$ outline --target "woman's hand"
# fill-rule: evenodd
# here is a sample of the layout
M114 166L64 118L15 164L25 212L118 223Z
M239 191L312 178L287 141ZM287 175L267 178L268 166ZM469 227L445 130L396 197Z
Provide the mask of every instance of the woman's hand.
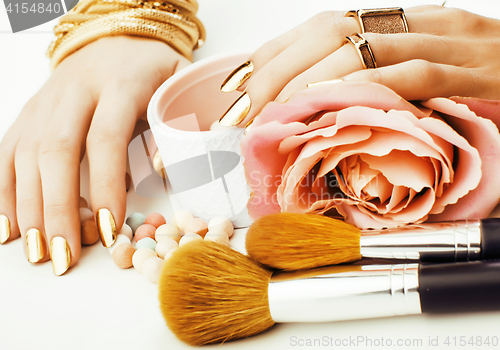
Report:
M10 241L21 235L26 241L26 233L30 231L28 247L24 246L29 262L48 261L51 243L54 237L63 237L67 243L59 239L56 245L58 260L69 248L70 262L66 269L78 261L81 249L80 236L79 197L80 190L79 171L80 162L86 150L89 158L91 205L96 216L100 209L108 209L113 216L100 215L103 228L114 220L117 228L122 226L126 210L126 195L125 182L127 147L137 120L144 115L150 98L163 81L190 62L167 45L159 41L129 36L103 37L82 48L62 61L42 88L27 104L0 144L0 213L7 217L10 224Z
M363 70L361 60L353 45L343 45L345 37L361 31L356 18L344 17L344 12L322 12L301 25L264 45L249 58L254 67L252 77L237 89L246 92L221 120L224 125L244 125L255 117L268 101L285 101L293 93L307 88L307 84L341 78L347 81L371 81L386 85L408 100L424 100L434 97L464 96L491 99L500 99L500 43L499 39L500 21L473 14L462 10L437 6L421 6L405 10L410 34L379 34L367 33L363 35L369 43L379 68ZM224 88L231 91L231 85L238 85L240 73Z

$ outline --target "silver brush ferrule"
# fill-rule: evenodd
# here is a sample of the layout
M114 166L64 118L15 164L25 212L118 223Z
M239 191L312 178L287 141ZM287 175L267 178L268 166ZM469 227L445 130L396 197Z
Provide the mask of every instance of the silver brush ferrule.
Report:
M415 314L421 314L420 298L418 291L419 284L418 269L418 264L401 264L399 265L343 265L296 272L280 273L273 275L268 288L269 306L272 319L276 322L322 322Z
M360 240L360 252L363 257L378 258L431 260L460 261L469 261L481 259L481 225L479 220L469 220L446 223L419 224L393 229L370 231L363 231Z

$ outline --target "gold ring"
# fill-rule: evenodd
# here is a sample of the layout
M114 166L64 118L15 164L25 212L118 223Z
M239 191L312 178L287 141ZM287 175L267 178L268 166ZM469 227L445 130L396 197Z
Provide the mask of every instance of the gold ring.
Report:
M361 59L362 64L364 69L377 68L377 66L375 58L369 44L367 40L357 33L350 36L346 37L344 43L352 43L356 49L357 52Z
M369 32L381 34L385 34L408 33L408 27L405 15L403 9L395 7L395 8L365 9L349 11L345 14L345 17L353 17L357 19L361 27L361 33L365 33Z

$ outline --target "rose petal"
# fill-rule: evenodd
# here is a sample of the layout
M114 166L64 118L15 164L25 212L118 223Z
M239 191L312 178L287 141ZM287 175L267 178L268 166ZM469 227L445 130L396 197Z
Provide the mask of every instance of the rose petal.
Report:
M480 156L481 164L480 172L474 168L464 169L470 177L481 175L481 180L478 186L455 204L447 206L441 214L432 216L430 220L437 221L487 217L498 203L500 196L500 182L497 177L500 172L500 136L497 126L489 119L484 119L490 117L498 119L498 110L493 110L492 105L498 106L498 103L487 103L483 100L467 99L469 104L482 113L482 117L477 116L466 105L458 104L448 99L436 98L422 103L423 105L440 112L444 120L468 140L469 144L477 150Z

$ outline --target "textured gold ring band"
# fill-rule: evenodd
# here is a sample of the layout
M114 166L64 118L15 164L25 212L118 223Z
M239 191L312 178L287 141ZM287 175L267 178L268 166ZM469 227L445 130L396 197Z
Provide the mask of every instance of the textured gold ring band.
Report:
M352 17L356 18L360 25L361 29L361 33L365 33L369 32L381 34L385 34L408 33L408 27L405 15L403 9L395 7L395 8L364 9L349 11L345 14L345 17Z
M347 37L343 43L352 43L361 59L362 64L364 69L377 68L377 66L375 58L369 44L367 40L358 33Z

